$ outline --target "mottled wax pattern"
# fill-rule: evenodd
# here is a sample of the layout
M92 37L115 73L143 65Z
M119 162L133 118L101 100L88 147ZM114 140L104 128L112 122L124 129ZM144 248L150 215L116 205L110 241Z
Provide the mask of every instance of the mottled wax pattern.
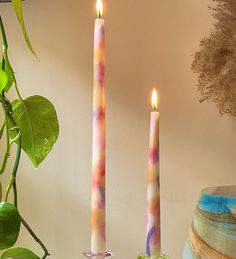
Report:
M96 19L95 25L94 48L94 70L93 93L93 143L92 166L92 218L91 249L93 253L104 253L106 249L106 240L105 207L105 176L106 172L105 165L106 167L105 156L105 111L106 113L105 104L105 36L104 19Z
M148 195L147 218L147 225L146 248L146 255L149 257L159 257L161 253L161 247L160 232L161 234L160 225L160 191L159 168L159 112L152 112L151 115L150 136L149 149L149 153L148 176Z
M189 237L186 243L183 256L184 259L235 259L236 257L236 197L230 197L211 194L206 193L202 192L201 196L198 203L193 219L191 228L189 233Z

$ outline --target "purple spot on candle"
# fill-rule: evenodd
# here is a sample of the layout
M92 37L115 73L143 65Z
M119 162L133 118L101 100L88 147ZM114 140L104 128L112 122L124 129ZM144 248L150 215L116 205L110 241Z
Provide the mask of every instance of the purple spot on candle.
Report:
M149 160L152 165L155 165L157 163L159 156L158 152L156 148L150 148L149 151Z
M100 107L96 109L93 114L94 119L99 120L106 118L105 117L105 112L104 108Z
M105 204L105 189L106 188L102 187L101 186L100 191L103 203Z
M101 87L103 87L105 84L105 64L101 62L98 64L98 80Z
M151 257L150 244L151 239L155 231L155 227L152 227L149 231L147 235L146 246L146 255L149 257Z
M104 209L105 207L105 188L104 187L100 187L99 190L101 196L99 201L98 201L97 205L99 209Z
M95 37L94 35L95 41L94 40L95 45L95 48L99 48L103 46L105 46L105 30L104 26L100 27L95 30Z
M105 28L106 27L102 26L98 29L100 30L97 30L97 35L98 37L96 38L99 38L100 43L104 44L105 38Z
M104 39L105 33L105 27L103 25L101 28L101 33Z

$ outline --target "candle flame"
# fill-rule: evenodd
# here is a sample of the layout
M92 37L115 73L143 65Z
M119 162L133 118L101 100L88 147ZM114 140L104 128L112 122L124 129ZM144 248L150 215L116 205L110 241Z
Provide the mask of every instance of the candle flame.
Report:
M97 12L98 17L101 18L103 14L103 4L102 0L97 0L96 6Z
M158 95L156 90L154 87L152 94L152 104L153 110L155 110L156 111L158 107Z

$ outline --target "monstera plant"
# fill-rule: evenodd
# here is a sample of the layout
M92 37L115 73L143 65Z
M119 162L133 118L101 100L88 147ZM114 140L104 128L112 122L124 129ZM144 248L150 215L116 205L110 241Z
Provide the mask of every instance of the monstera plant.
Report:
M20 210L17 203L17 175L22 149L36 168L37 168L51 150L57 139L59 132L59 128L56 111L51 102L44 97L40 96L31 96L26 99L22 97L13 68L10 62L8 54L8 42L1 15L0 16L0 26L2 45L2 49L0 67L0 103L2 110L2 125L0 129L0 137L4 152L0 166L0 175L6 175L10 179L5 191L0 183L0 259L5 259L9 258L16 259L39 259L40 257L28 249L14 246L17 240L21 226L26 228L35 241L42 247L44 254L42 258L47 258L50 254L43 243L37 236L26 222L21 214ZM36 55L33 49L29 38L27 34L22 11L22 4L21 0L0 0L0 3L11 2L21 27L26 44L36 58ZM10 91L15 91L17 98L16 100L10 100L9 96ZM9 199L10 192L13 192L12 200ZM10 172L6 169L12 167Z

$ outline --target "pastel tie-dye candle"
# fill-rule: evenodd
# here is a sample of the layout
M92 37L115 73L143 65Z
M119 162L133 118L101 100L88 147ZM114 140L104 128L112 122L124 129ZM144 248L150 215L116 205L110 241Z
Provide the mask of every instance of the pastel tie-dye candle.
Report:
M92 215L91 238L91 249L94 254L103 254L106 249L106 231L105 210L106 206L105 199L105 190L106 192L105 183L105 164L105 114L106 110L105 101L105 36L104 19L97 18L95 24L94 49L94 64L93 109L93 144L92 167Z
M160 236L161 238L160 219L160 191L159 168L159 114L156 110L151 113L150 135L149 150L149 155L148 178L148 195L147 218L147 225L146 248L146 255L149 257L155 257L160 256L161 252L161 241ZM156 96L156 92L154 92L154 93Z
M193 219L188 238L185 247L183 255L183 259L232 259L236 258L236 186L224 186L220 187L214 187L208 188L202 191Z

